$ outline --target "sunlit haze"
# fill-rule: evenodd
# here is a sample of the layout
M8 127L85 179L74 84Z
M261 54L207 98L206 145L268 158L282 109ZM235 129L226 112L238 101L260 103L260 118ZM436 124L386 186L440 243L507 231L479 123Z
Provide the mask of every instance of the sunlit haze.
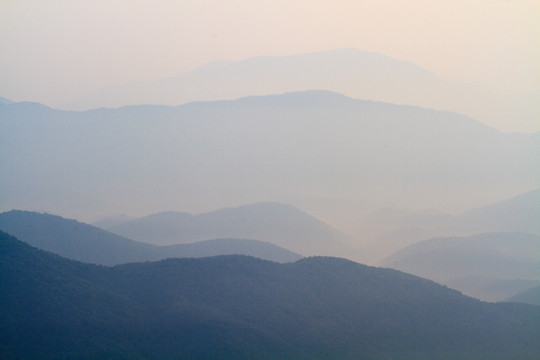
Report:
M357 225L357 204L370 211L382 206L457 212L501 201L538 188L537 135L540 128L540 5L537 0L418 0L256 1L234 0L169 1L165 0L70 1L4 0L0 2L0 100L5 106L0 131L0 211L18 208L45 211L92 221L108 215L140 216L169 209L196 213L267 200L292 204L335 224L347 216L349 227ZM200 101L232 100L257 95L277 95L264 100L246 99L229 104L220 103L179 107L84 111L144 104L173 106ZM30 104L8 105L12 102L38 102L56 110Z

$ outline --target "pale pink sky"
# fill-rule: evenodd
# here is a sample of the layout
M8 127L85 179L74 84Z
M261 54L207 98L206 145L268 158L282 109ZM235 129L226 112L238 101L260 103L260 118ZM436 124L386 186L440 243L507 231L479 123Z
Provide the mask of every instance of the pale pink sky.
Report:
M237 60L260 55L287 55L348 47L381 53L402 60L413 62L447 79L456 79L481 85L494 91L523 92L538 91L540 86L540 1L534 0L276 0L106 0L79 1L67 0L0 0L0 95L17 101L28 100L55 105L110 85L128 81L151 80L176 75L215 60Z

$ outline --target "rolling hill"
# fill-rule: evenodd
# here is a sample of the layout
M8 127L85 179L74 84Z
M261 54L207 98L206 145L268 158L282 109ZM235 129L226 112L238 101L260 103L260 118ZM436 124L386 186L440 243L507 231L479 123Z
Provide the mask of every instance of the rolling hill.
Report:
M17 358L66 359L97 358L136 359L277 359L349 359L358 358L381 359L395 358L406 359L432 358L457 359L536 359L540 353L537 335L540 330L540 307L521 304L491 304L478 301L427 280L393 270L373 268L338 258L309 258L288 264L280 264L243 256L223 256L199 259L172 259L155 262L104 267L78 263L31 247L4 233L0 233L0 250L3 255L0 264L0 354L3 359Z
M522 233L490 233L464 237L455 237L437 238L421 242L405 247L383 261L385 266L420 276L425 277L459 290L471 296L490 301L500 301L526 289L540 284L540 237L535 235Z
M201 241L187 244L178 244L167 246L158 246L136 241L117 235L87 224L53 215L26 211L11 211L0 214L0 229L33 246L62 256L71 259L87 263L111 265L134 262L153 261L167 258L180 257L199 257L236 254L243 255L248 255L278 262L289 262L298 260L301 256L285 249L269 243L254 240L226 238Z

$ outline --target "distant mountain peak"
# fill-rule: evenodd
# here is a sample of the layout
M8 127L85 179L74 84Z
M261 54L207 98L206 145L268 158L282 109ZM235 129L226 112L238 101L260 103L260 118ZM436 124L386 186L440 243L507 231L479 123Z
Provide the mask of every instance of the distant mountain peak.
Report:
M317 52L284 56L262 56L249 58L238 61L220 61L211 63L182 74L151 82L128 83L107 88L81 99L73 101L65 106L70 109L86 109L102 107L118 107L137 104L159 104L175 106L192 102L236 99L252 95L262 95L321 89L350 94L356 98L365 98L385 101L378 95L392 91L381 91L382 84L408 86L399 82L403 76L409 82L436 82L441 81L432 73L416 65L380 54L349 48Z

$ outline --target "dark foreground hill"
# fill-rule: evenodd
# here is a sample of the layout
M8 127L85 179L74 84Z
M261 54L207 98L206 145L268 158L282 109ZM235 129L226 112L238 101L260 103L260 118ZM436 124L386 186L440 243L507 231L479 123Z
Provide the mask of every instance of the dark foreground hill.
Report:
M0 229L37 248L49 251L67 258L88 263L107 265L114 265L132 262L153 261L176 257L199 257L236 254L247 255L278 262L290 262L298 260L301 256L288 250L269 243L255 240L227 238L208 240L185 244L179 244L167 246L158 246L132 240L87 224L53 215L34 212L13 210L8 212L0 213Z
M540 354L540 307L520 304L488 304L467 297L430 281L392 270L373 268L338 258L309 258L285 265L243 256L225 256L197 259L173 259L152 263L120 265L110 268L78 263L31 247L4 233L0 233L0 291L0 358L5 359L76 359L90 358L141 359L477 359L537 359Z

